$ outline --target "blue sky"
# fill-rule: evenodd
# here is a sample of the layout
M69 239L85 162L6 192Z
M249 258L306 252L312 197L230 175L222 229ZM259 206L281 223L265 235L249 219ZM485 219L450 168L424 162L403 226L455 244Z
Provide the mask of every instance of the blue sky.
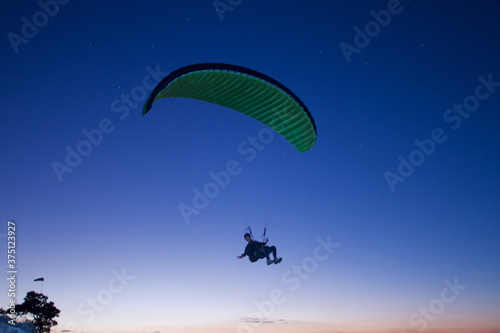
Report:
M0 202L2 249L7 252L7 220L16 221L17 294L20 302L28 290L41 291L33 279L44 276L43 292L61 311L58 328L86 332L151 332L175 326L188 331L190 324L208 329L221 324L236 332L241 319L260 313L270 321L327 323L331 327L400 328L499 325L499 203L498 110L500 105L499 24L500 7L494 2L348 1L221 1L232 9L218 14L212 1L184 1L60 2L57 8L50 2L9 2L2 11L1 76L1 187ZM317 124L318 143L303 155L277 134L253 162L247 162L236 147L264 129L264 125L234 111L197 101L175 99L158 101L147 116L140 115L146 94L161 77L182 66L205 62L230 63L262 72L287 86L308 106ZM181 203L192 204L194 188L202 189L210 180L209 172L220 172L234 159L243 170L186 225L178 207ZM244 250L243 232L249 223L257 236L266 224L271 245L276 245L283 262L274 266L234 259ZM441 300L446 282L465 286L449 304ZM431 320L414 313L442 303L445 307ZM0 281L2 307L8 306L8 283ZM340 244L334 251L318 250L319 240ZM282 293L268 310L259 307L272 299L273 291ZM68 151L84 152L80 159L67 159ZM58 175L53 163L72 169ZM36 32L27 25L37 21Z

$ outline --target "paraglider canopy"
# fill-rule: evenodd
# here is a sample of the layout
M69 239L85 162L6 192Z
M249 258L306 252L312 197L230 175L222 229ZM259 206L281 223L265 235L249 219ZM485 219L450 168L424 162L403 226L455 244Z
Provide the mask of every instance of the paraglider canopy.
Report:
M177 97L195 99L220 105L243 113L263 123L278 132L302 153L312 148L316 141L317 132L313 117L303 102L289 89L277 81L261 73L244 67L218 63L206 63L186 66L173 71L159 83L151 93L143 108L143 116L149 111L156 100L164 98Z

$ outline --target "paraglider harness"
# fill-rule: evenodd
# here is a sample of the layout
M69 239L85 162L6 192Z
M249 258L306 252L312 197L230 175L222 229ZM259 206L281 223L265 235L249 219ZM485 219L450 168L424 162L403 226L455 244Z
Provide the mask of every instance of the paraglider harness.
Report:
M260 259L266 258L268 254L267 253L265 248L265 244L266 234L266 228L267 230L266 226L262 235L262 244L261 242L253 241L252 251L253 250L252 256L248 256L251 262L255 262L259 260ZM250 226L245 230L249 233L252 240L254 239L252 231Z

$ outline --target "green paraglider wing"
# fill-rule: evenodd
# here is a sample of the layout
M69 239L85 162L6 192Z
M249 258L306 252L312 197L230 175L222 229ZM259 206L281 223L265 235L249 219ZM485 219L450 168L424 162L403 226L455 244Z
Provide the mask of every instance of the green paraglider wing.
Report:
M143 116L149 111L156 100L164 98L179 97L194 99L217 104L243 113L259 121L273 129L284 137L302 153L312 148L316 141L317 132L315 124L311 114L305 105L293 92L277 81L259 72L239 66L216 63L206 63L183 67L169 74L153 90L143 108Z

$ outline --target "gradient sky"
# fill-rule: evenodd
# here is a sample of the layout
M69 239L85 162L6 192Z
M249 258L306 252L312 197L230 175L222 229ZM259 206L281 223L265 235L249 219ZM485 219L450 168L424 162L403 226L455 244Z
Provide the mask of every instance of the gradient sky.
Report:
M500 141L500 5L493 1L231 1L222 0L228 11L217 12L212 1L61 1L57 11L54 0L5 2L1 15L1 88L0 191L1 249L7 252L7 220L16 221L17 292L19 303L29 290L40 291L41 284L32 280L44 276L43 292L61 311L58 330L69 329L75 332L164 332L175 327L184 332L225 326L229 332L265 330L267 324L307 331L320 324L332 330L500 326L500 209L499 145ZM235 111L197 101L178 99L158 101L147 116L140 115L147 93L161 77L182 66L205 62L231 63L260 71L288 86L308 107L317 123L318 139L314 148L302 155L278 135L249 163L236 147L263 129L264 125ZM233 159L243 168L187 225L179 211L180 203L192 205L194 189L201 189ZM271 245L276 245L283 262L273 266L236 259L246 244L242 236L248 223L258 237L266 224ZM2 307L9 305L7 279L1 279L0 284ZM66 161L69 149L87 149L81 160ZM240 318L265 317L270 323L254 327ZM90 145L84 133L96 133L96 127L105 132ZM57 175L53 163L67 166L72 171ZM419 311L428 308L433 319L426 319ZM319 248L321 242L334 243L336 247ZM35 19L39 27L29 28ZM6 258L0 266L6 272Z

